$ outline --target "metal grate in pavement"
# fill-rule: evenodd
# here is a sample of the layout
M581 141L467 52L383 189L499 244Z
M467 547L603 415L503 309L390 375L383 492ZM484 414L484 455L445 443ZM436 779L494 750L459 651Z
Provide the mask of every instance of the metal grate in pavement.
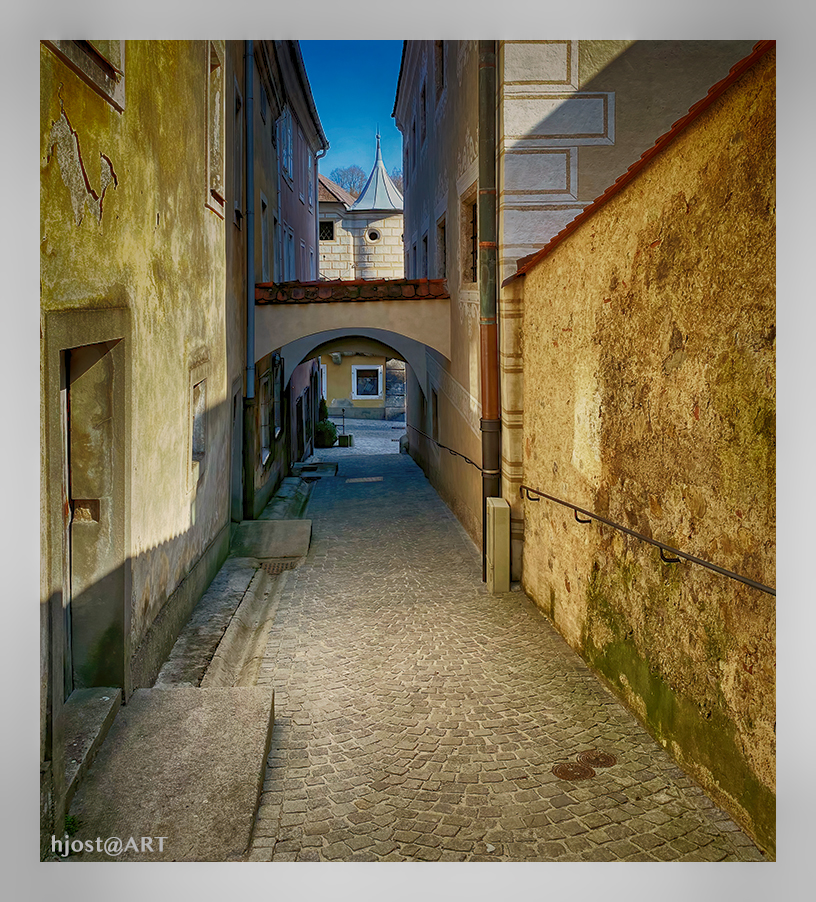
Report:
M556 764L552 769L552 773L560 779L572 781L587 779L595 776L595 772L592 767L578 762L567 762Z
M285 571L295 569L301 561L301 557L296 559L270 560L262 561L260 565L269 575L279 575Z
M579 763L592 767L609 767L615 764L617 759L612 755L597 749L591 749L577 754L577 759Z
M359 483L376 482L383 481L383 476L376 476L374 477L364 477L348 478L344 481L347 483Z

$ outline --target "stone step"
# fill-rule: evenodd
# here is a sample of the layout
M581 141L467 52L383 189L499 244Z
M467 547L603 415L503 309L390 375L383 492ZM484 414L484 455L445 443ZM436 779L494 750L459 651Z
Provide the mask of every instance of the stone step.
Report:
M114 720L122 702L121 688L95 687L76 690L67 699L63 708L64 735L66 751L65 762L66 807L68 806L97 754Z

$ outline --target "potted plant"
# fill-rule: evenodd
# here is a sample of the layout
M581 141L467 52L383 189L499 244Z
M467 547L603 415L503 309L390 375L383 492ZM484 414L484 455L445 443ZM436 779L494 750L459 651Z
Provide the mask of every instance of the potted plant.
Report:
M315 428L315 446L319 448L328 448L333 446L337 440L337 428L328 418L328 412L326 401L321 398L319 405L319 420Z

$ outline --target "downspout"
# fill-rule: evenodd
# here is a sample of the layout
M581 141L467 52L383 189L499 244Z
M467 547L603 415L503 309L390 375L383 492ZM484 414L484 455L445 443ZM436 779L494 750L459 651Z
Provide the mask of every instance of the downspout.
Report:
M253 91L254 85L254 42L248 39L245 43L245 157L246 179L246 289L247 320L246 331L246 380L244 410L244 519L254 519L255 489L255 476L254 469L256 434L255 430L255 273L254 206L254 117Z
M316 242L315 249L316 256L315 269L315 275L316 281L320 276L319 224L319 160L328 153L328 148L325 147L317 151L314 158L314 186L315 196L314 201L315 223L315 238Z
M496 150L495 144L496 90L496 62L495 41L479 41L479 136L478 141L479 165L478 220L479 257L480 331L480 364L482 415L480 422L482 441L482 478L483 536L482 555L483 567L482 580L486 581L487 571L487 498L500 496L500 469L501 425L499 405L499 372L496 269L497 247Z

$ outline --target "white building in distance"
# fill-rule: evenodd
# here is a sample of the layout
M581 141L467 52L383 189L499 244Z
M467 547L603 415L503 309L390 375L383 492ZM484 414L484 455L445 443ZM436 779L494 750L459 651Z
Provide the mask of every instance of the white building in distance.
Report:
M386 171L381 152L379 135L377 135L375 164L361 193L356 199L341 187L323 175L319 175L319 231L320 279L325 280L366 280L404 278L403 223L403 198Z

